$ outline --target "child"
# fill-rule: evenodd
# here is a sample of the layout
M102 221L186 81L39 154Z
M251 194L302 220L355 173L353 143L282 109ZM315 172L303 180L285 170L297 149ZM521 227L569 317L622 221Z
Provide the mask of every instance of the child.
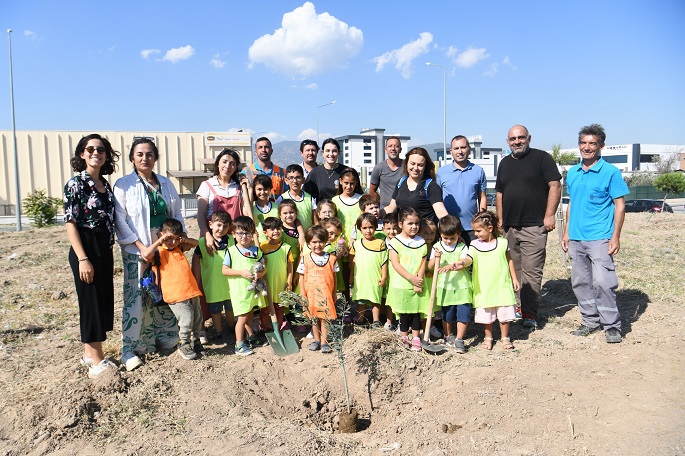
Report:
M282 223L283 241L291 247L293 257L295 261L299 260L300 253L304 244L304 227L298 219L298 208L296 204L293 200L283 200L278 206L278 217Z
M356 170L352 168L345 168L340 175L338 186L338 195L333 198L333 202L337 205L337 216L341 221L343 225L342 233L346 243L345 247L349 250L351 248L352 234L352 230L361 211L358 203L362 193L359 176ZM347 257L342 257L342 270L343 284L348 285L350 278L350 269L349 262ZM349 302L349 288L345 285L343 293Z
M332 217L322 220L321 225L327 232L327 241L324 250L329 253L335 253L338 262L342 258L346 258L349 253L346 242L342 236L342 232L343 226L341 221L336 217ZM336 291L340 292L344 292L347 288L346 284L349 283L344 281L342 270L338 269L336 275Z
M394 212L383 215L383 232L385 235L386 248L389 241L397 235L397 217L395 212ZM386 305L386 301L389 281L387 280L383 291L382 304L384 308L386 319L384 326L385 330L394 331L396 326L395 315L390 305Z
M482 346L484 350L491 350L493 345L492 330L492 324L495 320L499 320L503 349L508 350L514 348L509 337L510 322L515 319L515 307L516 303L514 292L519 290L520 286L516 276L514 265L509 253L507 239L500 236L497 217L492 211L479 211L472 220L472 226L477 239L471 242L469 249L469 256L464 263L464 268L473 263L472 281L473 285L473 302L475 309L474 322L484 324L485 336Z
M261 243L260 248L264 256L266 267L266 274L269 296L274 305L279 326L282 329L286 329L283 327L284 319L284 309L279 304L280 302L279 293L285 290L292 290L293 270L293 258L291 246L282 241L283 224L280 219L273 217L267 217L262 224L267 242ZM268 308L263 308L260 314L261 318L261 324L263 329L267 328L270 324L270 314ZM287 201L289 204L293 201Z
M169 306L178 321L180 342L177 352L184 360L194 360L203 348L199 340L203 322L199 299L201 294L186 257L183 252L189 248L198 246L198 240L186 237L181 222L170 217L162 223L158 240L148 247L141 249L141 256L145 258L159 255L159 274L158 279L164 300ZM190 342L191 333L194 340L193 347Z
M437 226L432 220L426 219L422 219L418 235L426 241L427 251L431 252L434 243L437 236ZM434 306L432 319L434 323L432 325L430 329L430 336L434 338L441 338L443 335L441 331L436 327L435 322L441 319L441 314L440 307L436 301ZM430 292L432 285L433 271L432 273L432 268L426 270L424 289L428 291L428 299L424 304L425 314L428 311L430 299ZM425 317L422 321L422 328L425 328Z
M350 287L354 286L352 294L352 300L357 303L358 323L364 322L367 303L372 304L373 327L380 327L380 305L385 284L387 280L388 268L388 252L384 241L375 237L378 225L377 218L369 213L363 213L357 218L356 227L362 238L354 240L350 255Z
M209 223L209 230L214 240L216 248L214 253L210 254L207 249L204 237L200 238L194 253L194 265L199 265L199 271L193 270L197 282L203 284L205 297L207 301L213 324L219 342L225 341L227 335L223 334L222 314L225 310L226 323L231 330L234 326L234 318L231 306L228 282L222 271L223 262L228 247L236 244L233 236L229 234L231 227L231 217L227 212L220 210L212 213Z
M302 224L304 231L313 224L313 212L317 207L316 200L309 194L303 191L303 186L305 178L303 168L299 165L293 164L286 167L286 179L289 184L289 190L282 194L283 200L290 200L294 201L297 207L297 217Z
M309 346L309 350L314 351L321 349L322 353L330 353L333 349L328 345L327 334L328 321L337 318L335 306L335 274L338 270L335 253L326 253L324 249L329 235L321 225L313 225L305 232L305 240L311 252L303 255L297 270L302 276L301 287L303 296L308 302L309 307L307 312L309 317L316 318L316 324L312 325L314 340Z
M267 302L260 292L255 299L255 292L247 289L250 283L267 274L265 269L257 274L253 274L253 267L258 262L263 262L263 255L260 249L254 245L255 227L254 221L249 216L239 216L234 222L234 235L236 244L228 248L224 259L222 271L224 275L228 277L232 306L237 319L235 328L236 338L235 355L246 356L254 353L249 345L257 345L257 340L252 327L253 311L254 306L260 309L267 307ZM248 334L247 340L245 336L246 330ZM261 177L256 175L255 179Z
M392 266L388 273L390 280L387 301L391 303L394 313L399 315L401 340L402 345L414 351L421 351L421 342L419 335L421 328L421 311L426 295L423 288L426 265L427 248L425 240L418 236L420 221L418 212L410 206L400 208L398 215L398 226L401 232L388 242L389 256ZM408 336L408 331L411 326L412 336L411 342Z
M267 241L265 237L264 238L262 223L265 218L270 217L278 217L278 205L282 199L280 196L274 197L271 192L272 190L272 181L270 177L264 174L255 175L253 182L253 189L254 199L252 211L252 218L255 224L258 237L254 242L256 244Z
M383 222L380 216L380 201L377 196L369 194L363 194L359 200L359 206L362 213L368 213L374 215L378 221L378 228L376 229L375 236L379 239L385 239L386 235L383 229ZM359 238L357 234L357 228L355 224L352 230L351 239L353 241Z
M337 206L332 200L328 199L324 199L317 202L317 207L315 213L315 224L319 224L325 219L337 216Z
M446 215L439 222L439 228L441 240L434 246L428 266L429 269L437 269L439 273L437 286L436 303L441 306L442 312L443 328L446 342L454 346L456 352L462 354L467 353L463 339L468 325L471 320L471 305L472 301L471 282L471 277L468 271L464 266L468 253L468 248L461 239L462 226L459 218L453 215ZM452 325L456 322L457 327L456 338L452 331Z

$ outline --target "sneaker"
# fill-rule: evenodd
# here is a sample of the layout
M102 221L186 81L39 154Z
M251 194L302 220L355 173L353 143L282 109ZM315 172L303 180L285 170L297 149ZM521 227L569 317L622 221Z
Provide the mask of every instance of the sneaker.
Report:
M430 333L430 337L437 339L442 337L443 335L435 326L431 326L429 333Z
M380 329L381 327L381 325L379 321L374 321L372 324L372 329Z
M322 344L321 347L321 353L330 353L332 352L332 348L327 344Z
M201 330L199 336L201 345L202 344L207 344L208 342L207 334L206 330Z
M395 328L394 327L392 324L392 323L386 321L386 322L383 327L387 330L390 331L394 331Z
M88 376L90 379L94 379L102 373L109 368L113 368L116 369L116 365L108 359L104 359L97 365L92 365L88 370Z
M422 350L421 347L421 340L419 337L415 337L412 339L411 346L411 351L415 352L419 352Z
M538 327L536 319L532 316L524 315L522 325L524 329L532 330L536 330Z
M454 343L455 352L461 354L465 354L466 352L465 344L463 340L464 339L455 339Z
M243 343L244 344L236 345L234 352L237 355L242 356L246 356L251 355L254 353L253 351L247 344Z
M605 335L607 343L613 344L614 343L619 343L622 341L622 337L620 331L616 328L610 328L605 331Z
M193 349L196 353L200 353L205 351L205 349L201 341L197 340L193 342Z
M143 365L142 360L134 353L127 353L122 356L121 360L121 364L125 366L126 370L130 372L139 367Z
M572 335L586 337L595 332L600 330L600 326L595 327L591 328L583 324L581 324L576 330L571 332Z
M189 342L184 343L180 344L177 351L180 357L186 360L193 360L197 358L197 353L193 349L193 348Z
M321 346L320 342L316 341L315 341L311 343L308 348L311 351L316 351L320 349L321 347Z
M407 349L410 349L411 347L411 343L409 340L408 336L401 336L400 338L400 342L403 347Z
M445 338L445 340L446 344L451 345L452 345L455 343L456 337L454 334L451 334Z
M93 365L93 359L94 358L82 356L80 360L80 364L85 366L90 367Z
M523 319L522 309L520 305L516 305L515 308L515 321L519 321Z
M306 337L308 339L313 339L314 337L313 331L310 330Z

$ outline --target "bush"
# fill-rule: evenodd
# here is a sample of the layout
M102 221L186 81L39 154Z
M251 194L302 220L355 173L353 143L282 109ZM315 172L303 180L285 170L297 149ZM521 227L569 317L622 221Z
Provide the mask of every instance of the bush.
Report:
M27 216L31 221L34 226L40 228L44 226L48 226L56 224L54 220L58 210L62 203L61 199L47 196L45 190L36 190L23 200L24 210Z

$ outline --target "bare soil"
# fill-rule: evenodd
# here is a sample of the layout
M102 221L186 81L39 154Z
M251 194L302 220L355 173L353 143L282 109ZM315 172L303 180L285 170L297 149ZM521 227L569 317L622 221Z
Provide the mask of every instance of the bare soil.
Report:
M338 433L338 415L346 410L341 368L336 357L306 350L308 340L296 332L304 349L297 354L279 359L267 345L245 359L232 354L231 346L209 344L207 353L197 361L183 361L177 354L148 356L143 366L134 372L112 371L94 381L87 378L85 367L81 366L77 303L67 259L68 243L63 226L0 235L0 455L78 454L91 455L186 454L315 454L479 454L550 455L639 454L672 455L685 453L685 354L684 216L680 214L628 214L622 238L622 249L616 260L620 283L618 297L626 335L622 344L608 345L600 332L583 339L569 334L580 322L566 267L560 260L557 232L550 234L540 329L529 334L518 325L513 328L515 351L504 351L498 342L490 353L479 348L483 331L475 326L468 334L468 353L460 356L452 350L440 356L404 351L388 331L355 329L344 345L351 399L358 414L359 433ZM115 271L117 303L115 330L105 345L106 354L118 363L120 343L121 269ZM193 221L188 221L191 233L198 233Z

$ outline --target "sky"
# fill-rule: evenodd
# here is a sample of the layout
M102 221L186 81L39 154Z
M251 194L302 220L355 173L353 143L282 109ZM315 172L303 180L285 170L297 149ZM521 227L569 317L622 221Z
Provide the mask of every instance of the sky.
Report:
M685 144L685 4L682 0L532 1L363 1L140 1L66 1L0 0L0 130L11 130L8 39L7 28L11 28L16 128L22 130L137 131L227 131L244 129L276 141L315 138L318 118L320 138L356 134L363 128L385 128L387 134L409 135L413 145L443 141L443 81L447 91L447 140L458 134L483 136L483 147L506 147L507 130L518 123L529 127L534 147L549 149L555 144L574 148L580 126L598 122L607 129L607 145L632 143Z

